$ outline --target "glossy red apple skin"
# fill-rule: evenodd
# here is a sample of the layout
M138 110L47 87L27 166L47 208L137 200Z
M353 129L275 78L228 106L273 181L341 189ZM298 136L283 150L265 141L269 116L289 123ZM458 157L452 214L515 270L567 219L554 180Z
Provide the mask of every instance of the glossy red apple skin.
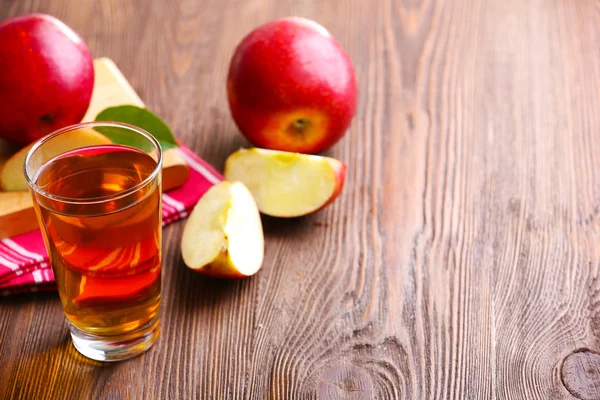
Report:
M94 72L92 55L84 42L74 31L59 20L51 16L42 14L30 14L9 19L0 23L0 137L21 145L26 145L55 130L82 121L90 102L94 83Z
M241 132L256 146L270 149L304 153L318 153L332 146L345 134L355 113L357 98L357 87L354 69L350 60L343 48L327 30L315 22L304 18L291 17L275 20L259 27L246 36L236 49L230 64L227 83L228 99L232 116ZM294 125L297 120L304 120L306 124Z

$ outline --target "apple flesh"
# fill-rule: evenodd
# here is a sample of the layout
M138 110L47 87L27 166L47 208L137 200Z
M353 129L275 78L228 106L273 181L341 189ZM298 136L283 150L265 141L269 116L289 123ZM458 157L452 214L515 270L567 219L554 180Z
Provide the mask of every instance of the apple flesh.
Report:
M243 182L253 194L259 209L264 214L276 217L296 217L312 213L321 209L332 202L340 193L344 184L347 165L333 158L295 153L254 148L239 150L231 155L226 161L224 175L227 180Z
M43 162L47 161L58 155L78 148L99 145L104 145L112 143L107 137L92 129L88 128L83 128L66 132L58 136L46 143L42 154ZM16 153L4 163L0 171L0 188L5 191L17 191L28 190L28 185L24 175L23 167L27 153L34 144L33 142Z
M246 36L237 47L230 63L227 84L228 100L232 116L240 130L255 146L271 149L305 153L318 153L330 147L344 135L355 113L357 92L354 69L349 58L341 46L325 28L311 20L295 17L275 20L259 27Z
M223 181L210 188L196 204L186 223L182 237L181 250L183 260L187 267L199 273L215 277L226 278L240 278L250 276L256 273L262 265L264 254L264 237L259 213L255 202L250 192L242 183Z
M83 40L70 28L59 20L51 16L42 14L32 14L8 19L0 24L0 137L20 145L26 145L60 128L80 122L85 114L90 103L94 81L94 72L92 55Z

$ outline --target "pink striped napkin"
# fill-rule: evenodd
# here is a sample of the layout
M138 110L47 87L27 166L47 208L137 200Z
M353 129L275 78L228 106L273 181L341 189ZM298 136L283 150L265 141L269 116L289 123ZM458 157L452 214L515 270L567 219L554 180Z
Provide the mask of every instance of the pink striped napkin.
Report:
M51 290L56 290L53 273L49 263L41 232L37 230L6 239L0 240L0 295L5 296L18 293ZM187 182L181 187L163 194L162 212L163 226L187 216L201 196L214 184L224 179L216 170L185 146L181 146L178 150L182 158L190 166L190 176Z

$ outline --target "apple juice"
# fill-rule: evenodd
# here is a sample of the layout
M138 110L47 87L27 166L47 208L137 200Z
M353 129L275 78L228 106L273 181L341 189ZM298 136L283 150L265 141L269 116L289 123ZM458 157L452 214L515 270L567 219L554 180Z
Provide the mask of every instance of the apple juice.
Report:
M61 300L68 320L77 328L89 334L104 335L118 335L130 332L154 320L158 314L161 295L161 192L160 177L141 184L151 174L158 164L150 155L130 147L118 145L103 145L77 149L54 158L41 167L33 181L51 196L44 196L34 192L39 218Z

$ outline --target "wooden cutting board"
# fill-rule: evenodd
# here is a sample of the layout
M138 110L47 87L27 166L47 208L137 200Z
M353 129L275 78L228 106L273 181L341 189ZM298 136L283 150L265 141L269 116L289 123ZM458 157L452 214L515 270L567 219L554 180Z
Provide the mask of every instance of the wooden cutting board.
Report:
M99 58L94 61L95 79L94 88L90 105L84 118L84 122L93 121L100 111L108 107L129 104L144 107L144 104L112 60L105 58ZM38 225L29 192L0 192L0 239L6 238L37 229ZM189 168L181 158L176 149L169 149L163 153L163 192L181 186L189 178ZM0 142L0 164L4 161L19 148L4 142Z

